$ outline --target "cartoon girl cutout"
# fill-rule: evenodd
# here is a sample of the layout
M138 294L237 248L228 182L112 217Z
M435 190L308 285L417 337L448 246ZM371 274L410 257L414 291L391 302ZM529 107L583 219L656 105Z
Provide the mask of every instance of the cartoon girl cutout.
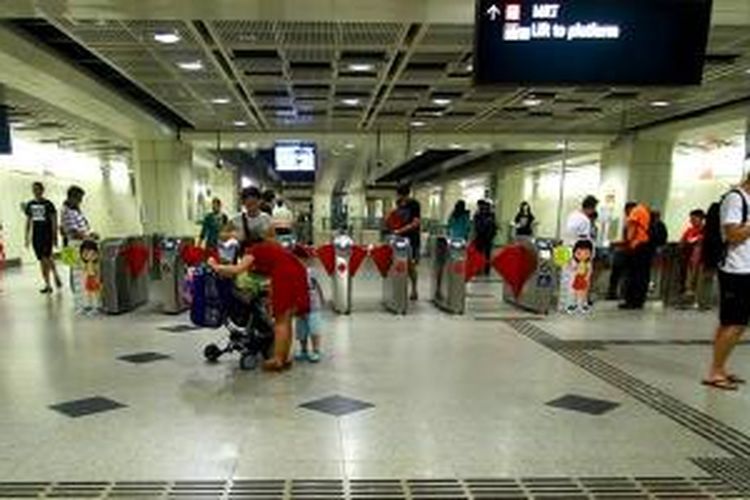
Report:
M568 308L568 312L573 313L577 312L584 313L590 312L589 297L589 290L591 285L592 265L594 250L593 242L590 240L578 240L573 248L573 257L571 262L573 275L571 287L575 299L575 303L570 304Z
M99 307L99 301L101 289L99 250L97 243L92 240L86 240L81 244L80 251L80 256L83 269L83 310L85 314L91 315L96 314Z

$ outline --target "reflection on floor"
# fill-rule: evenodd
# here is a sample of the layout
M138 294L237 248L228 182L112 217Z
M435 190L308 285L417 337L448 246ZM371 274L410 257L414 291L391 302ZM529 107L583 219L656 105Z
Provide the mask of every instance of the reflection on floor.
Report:
M5 273L0 300L0 482L31 481L33 493L51 495L64 486L47 482L94 482L95 496L127 489L130 481L153 481L132 486L161 494L203 486L220 496L242 490L294 491L321 488L357 499L357 492L393 490L393 498L444 488L449 498L470 497L484 491L533 496L546 488L560 498L590 497L609 489L645 496L658 491L684 491L701 498L723 493L737 498L750 453L750 388L733 394L714 392L699 385L710 353L709 341L715 319L711 313L663 311L621 312L604 303L591 318L537 317L514 311L500 304L498 283L472 284L469 312L465 317L447 316L423 300L408 317L391 316L378 306L379 280L365 273L355 284L354 313L348 317L325 316L325 355L321 365L299 364L282 376L240 371L232 357L210 366L201 359L202 346L222 336L222 332L178 328L189 323L187 317L164 316L144 309L119 317L74 318L68 292L46 298L36 293L34 273ZM743 346L736 351L736 367L750 366L750 350ZM332 480L311 485L290 479ZM0 494L20 486L1 483ZM405 480L368 483L371 478Z

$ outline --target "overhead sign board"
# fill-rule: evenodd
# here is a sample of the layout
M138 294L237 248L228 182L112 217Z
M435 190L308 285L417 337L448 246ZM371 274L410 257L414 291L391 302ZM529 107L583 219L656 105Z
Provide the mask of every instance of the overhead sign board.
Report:
M701 83L713 0L477 0L474 71L476 84L513 84L517 85L560 84L681 85Z

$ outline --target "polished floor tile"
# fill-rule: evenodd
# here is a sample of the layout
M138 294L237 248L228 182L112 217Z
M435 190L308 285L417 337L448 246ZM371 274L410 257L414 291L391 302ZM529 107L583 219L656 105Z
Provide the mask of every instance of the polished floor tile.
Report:
M299 364L283 375L241 371L234 356L212 366L201 358L204 345L224 339L222 330L192 329L176 334L162 328L189 324L188 316L168 317L146 307L124 316L75 317L68 292L43 298L37 294L34 271L6 274L0 307L0 481L182 481L240 479L404 479L529 477L686 476L706 474L691 459L698 457L729 458L725 450L545 345L519 333L505 321L526 317L501 302L498 283L472 284L470 312L464 318L442 314L426 301L417 303L408 317L391 316L379 306L380 282L373 277L355 280L353 315L342 317L324 313L323 361L320 365ZM699 386L711 348L704 343L663 343L710 339L714 315L653 309L640 314L625 314L603 305L589 318L551 317L533 321L560 341L643 341L636 345L604 343L604 350L564 347L592 355L742 432L749 432L750 389L732 395L715 393ZM70 419L48 407L76 400L98 394L128 407ZM569 394L620 405L598 417L551 407L546 404ZM324 414L304 406L334 395L363 403L329 400ZM750 359L748 347L739 347L735 359L739 374Z

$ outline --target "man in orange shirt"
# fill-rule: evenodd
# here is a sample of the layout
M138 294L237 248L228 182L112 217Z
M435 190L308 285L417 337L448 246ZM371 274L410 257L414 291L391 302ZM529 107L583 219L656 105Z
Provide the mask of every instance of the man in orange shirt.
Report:
M649 288L651 267L654 253L650 240L651 213L648 207L644 204L630 202L626 207L626 212L632 207L626 221L626 231L625 250L628 255L628 261L625 284L625 302L618 307L622 309L631 310L642 309L645 303Z

